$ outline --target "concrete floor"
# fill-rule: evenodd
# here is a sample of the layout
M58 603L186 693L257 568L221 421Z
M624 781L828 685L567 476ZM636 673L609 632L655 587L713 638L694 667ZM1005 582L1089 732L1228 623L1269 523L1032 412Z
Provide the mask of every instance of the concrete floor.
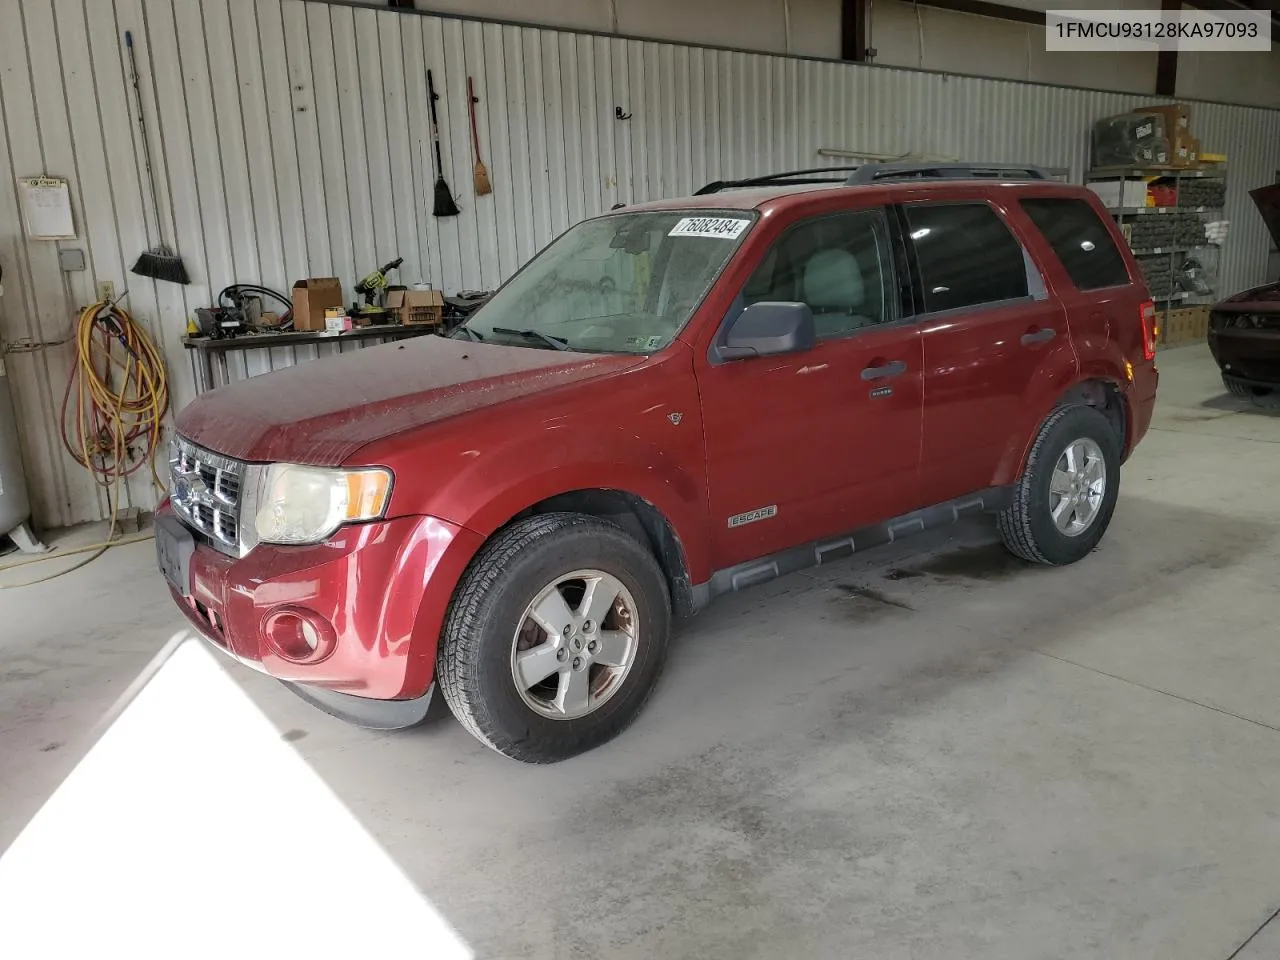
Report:
M235 677L481 957L739 957L1011 958L1275 958L1280 950L1280 863L1280 662L1275 647L1276 571L1280 563L1280 416L1226 399L1205 349L1191 346L1161 354L1164 381L1155 426L1125 471L1119 509L1100 550L1069 570L1029 569L1005 557L987 524L959 528L725 599L680 632L664 681L639 723L609 747L552 768L521 767L479 746L441 710L437 722L388 736L351 729L312 710L270 681L236 667ZM178 626L144 544L124 548L53 585L0 593L0 846L2 850L87 749L91 727Z

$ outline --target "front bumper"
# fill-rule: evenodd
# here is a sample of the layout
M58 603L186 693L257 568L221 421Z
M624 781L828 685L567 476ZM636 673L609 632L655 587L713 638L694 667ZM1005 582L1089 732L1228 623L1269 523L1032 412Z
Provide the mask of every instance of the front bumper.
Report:
M354 725L377 730L397 730L415 726L427 716L435 687L434 682L423 696L413 699L375 700L314 686L286 682L282 684L313 707Z
M1208 335L1208 344L1215 360L1223 373L1255 386L1280 387L1280 329L1254 329L1230 328L1218 330L1211 329Z
M237 660L288 683L314 689L315 695L306 698L333 713L350 716L354 709L339 709L346 697L327 697L327 692L375 700L417 701L429 696L439 635L453 590L482 539L467 529L432 517L405 517L346 527L323 544L301 547L261 545L242 558L229 557L199 543L190 559L188 591L170 590L180 608L203 637ZM331 642L323 646L314 659L288 658L266 637L268 619L282 611L296 611L321 619L332 628ZM157 511L162 516L173 516L167 501Z

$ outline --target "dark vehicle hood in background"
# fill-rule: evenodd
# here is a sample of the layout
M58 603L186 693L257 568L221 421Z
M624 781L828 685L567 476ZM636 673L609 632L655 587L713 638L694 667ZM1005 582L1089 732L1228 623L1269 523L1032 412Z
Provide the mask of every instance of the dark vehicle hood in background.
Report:
M1277 247L1280 247L1280 183L1255 189L1249 192L1258 209L1270 232Z
M1216 304L1212 308L1214 312L1260 314L1280 313L1280 283L1269 283L1236 293ZM1277 246L1280 247L1280 184L1253 189L1250 193Z
M570 383L620 371L644 361L642 356L579 354L542 349L502 346L428 336L404 342L362 349L354 353L307 362L219 388L193 401L175 418L178 432L197 444L227 456L254 461L282 461L336 467L366 444L404 431Z
M1280 313L1280 283L1272 283L1237 293L1214 305L1212 309L1216 311L1247 313Z

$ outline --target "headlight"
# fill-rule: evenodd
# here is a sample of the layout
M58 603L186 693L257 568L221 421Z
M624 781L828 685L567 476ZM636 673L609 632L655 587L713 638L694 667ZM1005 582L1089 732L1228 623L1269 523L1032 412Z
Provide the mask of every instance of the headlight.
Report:
M327 469L289 464L272 464L258 469L252 519L257 541L281 544L308 544L320 542L334 533L345 523L379 519L387 508L393 475L387 470L378 468L348 470Z

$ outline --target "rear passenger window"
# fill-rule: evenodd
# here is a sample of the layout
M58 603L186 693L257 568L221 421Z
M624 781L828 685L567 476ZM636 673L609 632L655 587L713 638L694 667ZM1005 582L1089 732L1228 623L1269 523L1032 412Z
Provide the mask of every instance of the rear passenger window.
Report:
M1049 243L1076 287L1083 291L1128 284L1130 279L1122 257L1105 226L1089 203L1080 199L1058 198L1029 198L1021 201L1022 206Z
M956 203L952 204L913 204L905 207L910 237L914 246L921 275L926 312L941 311L1028 297L1027 266L1021 245L991 207L981 203Z

